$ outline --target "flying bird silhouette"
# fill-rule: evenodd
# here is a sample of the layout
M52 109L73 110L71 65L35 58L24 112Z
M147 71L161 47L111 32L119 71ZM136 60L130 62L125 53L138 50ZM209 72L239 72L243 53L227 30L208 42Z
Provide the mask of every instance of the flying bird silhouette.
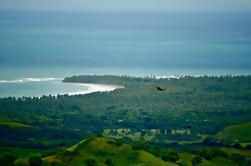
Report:
M156 89L159 91L165 91L167 89L164 89L158 86L156 86Z

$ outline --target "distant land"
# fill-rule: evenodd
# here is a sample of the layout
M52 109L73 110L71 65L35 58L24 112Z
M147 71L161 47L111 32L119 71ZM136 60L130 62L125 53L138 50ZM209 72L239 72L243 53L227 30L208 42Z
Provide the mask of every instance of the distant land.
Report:
M0 51L0 166L251 166L251 13L248 0L192 1L183 1L159 0L155 1L131 0L120 1L116 0L68 1L64 0L42 1L27 0L18 2L0 0Z
M190 76L157 78L153 76L145 77L118 76L112 75L83 75L64 78L63 82L72 83L85 83L115 85L123 86L124 88L106 92L97 92L84 95L74 95L44 96L40 98L31 98L27 97L17 98L12 97L0 99L0 163L6 163L31 166L35 163L39 165L133 165L218 165L251 165L251 153L250 149L251 143L250 135L251 107L251 76L204 76L194 77ZM161 92L157 90L155 86L159 86L167 90Z

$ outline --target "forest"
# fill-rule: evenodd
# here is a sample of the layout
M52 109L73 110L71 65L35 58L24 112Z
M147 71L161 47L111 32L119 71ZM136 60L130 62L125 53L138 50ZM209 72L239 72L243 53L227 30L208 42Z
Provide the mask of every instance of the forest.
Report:
M32 165L33 159L41 165L46 157L59 152L90 137L103 137L116 140L131 146L133 150L143 150L165 161L180 165L194 165L202 163L207 160L212 160L218 156L224 158L224 163L233 163L237 165L249 165L251 161L251 134L251 84L251 76L204 76L196 77L188 76L168 78L157 78L153 76L145 77L120 76L106 75L85 75L64 78L63 82L108 84L119 85L125 88L108 92L96 92L91 94L70 96L66 95L35 97L31 98L27 97L18 98L10 97L0 99L0 162L19 165L15 161L23 159L29 161L27 165ZM188 155L193 157L189 163L185 163L181 158ZM165 91L158 91L155 86L163 87ZM239 163L240 157L243 162Z

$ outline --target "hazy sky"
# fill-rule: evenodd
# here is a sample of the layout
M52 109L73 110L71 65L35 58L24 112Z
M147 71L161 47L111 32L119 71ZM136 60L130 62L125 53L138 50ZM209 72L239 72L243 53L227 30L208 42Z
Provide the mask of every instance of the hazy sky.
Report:
M196 10L215 11L251 11L251 0L0 0L0 10L4 10L8 9L15 10L46 10L55 11L60 10L67 11L72 10L76 11L97 10L148 10L187 10L192 11Z

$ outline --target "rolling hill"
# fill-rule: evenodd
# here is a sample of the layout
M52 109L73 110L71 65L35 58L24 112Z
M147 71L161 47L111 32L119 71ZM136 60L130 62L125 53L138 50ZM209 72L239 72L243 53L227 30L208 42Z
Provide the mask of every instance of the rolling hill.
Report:
M251 141L251 122L247 122L249 123L245 123L234 125L228 126L223 129L223 130L218 133L217 132L217 137L222 140L234 142L235 141L241 143L250 143Z
M131 145L125 144L113 139L102 137L95 137L82 141L78 144L54 155L50 156L44 158L45 165L51 166L52 165L72 165L76 166L91 165L96 165L101 166L110 165L131 166L129 165L135 166L133 165L150 166L154 165L163 166L174 166L175 164L168 162L162 160L143 150L133 150Z

